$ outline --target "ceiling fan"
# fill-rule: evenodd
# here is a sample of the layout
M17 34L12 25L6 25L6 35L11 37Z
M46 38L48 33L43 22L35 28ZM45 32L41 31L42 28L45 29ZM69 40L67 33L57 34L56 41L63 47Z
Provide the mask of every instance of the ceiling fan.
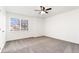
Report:
M38 13L42 14L46 14L44 13L48 14L48 11L53 9L51 8L45 8L44 6L40 6L40 10L34 10L37 11L41 11Z

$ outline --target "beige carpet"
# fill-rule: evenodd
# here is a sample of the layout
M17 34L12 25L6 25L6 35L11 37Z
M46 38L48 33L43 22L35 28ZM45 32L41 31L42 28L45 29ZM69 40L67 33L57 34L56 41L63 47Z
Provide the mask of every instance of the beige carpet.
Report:
M35 38L23 39L19 40L11 41L6 42L5 46L2 51L2 53L78 53L79 51L79 45L77 44L64 41L55 39L54 38L44 37L37 37L39 38Z

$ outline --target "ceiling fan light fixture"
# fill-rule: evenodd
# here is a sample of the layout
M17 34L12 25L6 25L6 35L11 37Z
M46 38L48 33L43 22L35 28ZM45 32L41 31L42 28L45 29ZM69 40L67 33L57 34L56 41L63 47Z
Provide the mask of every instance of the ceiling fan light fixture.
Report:
M34 11L39 11L39 14L43 15L48 14L48 11L53 9L51 8L47 8L43 6L40 6L40 10L36 10Z
M43 15L46 13L43 11L41 11L40 14Z

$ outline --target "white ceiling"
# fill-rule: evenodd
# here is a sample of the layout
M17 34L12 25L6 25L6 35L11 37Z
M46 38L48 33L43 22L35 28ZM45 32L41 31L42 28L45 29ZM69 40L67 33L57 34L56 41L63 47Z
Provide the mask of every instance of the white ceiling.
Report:
M36 10L40 10L40 7L38 6L6 6L7 13L8 12L9 12L21 14L28 16L38 17L43 18L49 17L60 13L66 12L71 10L78 9L79 7L77 6L46 6L46 8L47 8L51 7L52 9L53 10L49 11L49 13L44 15L40 15L38 11L33 11Z

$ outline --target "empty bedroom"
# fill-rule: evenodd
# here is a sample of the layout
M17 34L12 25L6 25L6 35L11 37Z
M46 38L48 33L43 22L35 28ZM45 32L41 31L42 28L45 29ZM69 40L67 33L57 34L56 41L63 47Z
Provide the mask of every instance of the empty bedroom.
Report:
M3 53L79 53L79 6L4 6L2 7L1 5L0 10L0 19L3 19L1 20L0 21L0 52Z

